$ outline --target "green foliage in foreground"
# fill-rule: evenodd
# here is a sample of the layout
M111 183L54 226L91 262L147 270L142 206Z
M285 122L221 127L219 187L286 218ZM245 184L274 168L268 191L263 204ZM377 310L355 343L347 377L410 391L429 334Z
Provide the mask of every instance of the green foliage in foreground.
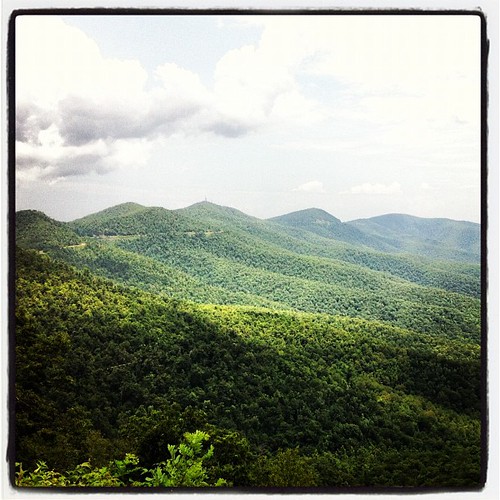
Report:
M222 478L236 486L480 486L480 416L480 345L472 339L419 333L381 323L326 315L186 303L127 289L34 252L19 250L16 259L16 459L31 471L43 460L49 471L69 471L88 461L100 470L129 452L139 458L142 467L159 472L146 476L160 481L167 473L169 461L181 456L180 448L167 458L168 445L181 442L185 433L199 430L211 436L201 454L209 485ZM216 453L205 456L213 444Z
M100 467L92 466L90 462L85 462L64 474L49 470L45 462L39 462L33 472L24 471L21 464L17 464L18 468L16 475L16 486L25 487L121 487L125 486L142 487L195 487L224 486L228 483L220 477L214 484L207 482L208 474L203 462L212 457L214 449L212 444L208 450L203 450L203 442L209 439L209 435L201 431L197 431L193 433L185 433L183 442L178 446L168 445L169 458L161 462L151 469L139 467L139 458L133 454L127 454L123 460L113 460L106 466Z

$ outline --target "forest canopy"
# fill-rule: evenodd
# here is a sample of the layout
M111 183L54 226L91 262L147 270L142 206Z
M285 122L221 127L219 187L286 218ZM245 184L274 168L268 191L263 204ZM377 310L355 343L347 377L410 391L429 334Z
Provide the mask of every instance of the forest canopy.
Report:
M191 209L199 215L188 220L189 210L173 214L129 204L73 223L59 223L38 212L18 213L15 294L16 485L21 486L95 486L378 487L383 486L479 488L483 481L481 446L481 313L479 265L454 259L438 260L428 255L388 252L322 235L282 224L251 219L238 212L200 205Z

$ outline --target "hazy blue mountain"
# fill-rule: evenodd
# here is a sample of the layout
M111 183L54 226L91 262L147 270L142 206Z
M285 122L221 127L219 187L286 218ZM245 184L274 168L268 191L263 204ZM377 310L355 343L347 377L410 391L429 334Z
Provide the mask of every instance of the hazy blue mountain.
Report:
M356 245L361 245L384 251L392 251L393 247L380 238L366 233L351 225L343 223L337 218L322 209L312 208L289 213L281 216L274 217L268 220L288 227L295 228L299 230L311 232L323 237L345 242Z
M282 226L309 233L313 233L324 238L359 246L371 248L377 251L396 254L406 254L437 259L465 262L478 263L480 259L481 233L479 224L469 222L435 218L428 219L399 214L391 214L365 219L361 219L343 223L337 218L323 210L313 208L290 213L269 219L269 220Z

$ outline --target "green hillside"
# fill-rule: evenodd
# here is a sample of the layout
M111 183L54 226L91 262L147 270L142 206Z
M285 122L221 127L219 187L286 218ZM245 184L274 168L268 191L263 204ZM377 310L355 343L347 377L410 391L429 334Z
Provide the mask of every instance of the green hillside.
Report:
M362 245L348 243L332 238L331 231L327 231L325 236L311 230L302 217L303 213L321 215L329 221L339 220L323 211L313 209L295 213L301 215L297 219L302 222L292 225L260 220L233 209L203 202L178 211L179 212L216 230L237 233L239 239L248 240L249 235L258 238L261 243L266 242L301 255L324 257L361 265L377 271L382 271L418 284L442 288L447 290L465 293L478 297L480 292L479 279L479 266L475 257L471 263L447 261L446 254L437 262L432 258L419 255L404 254L394 255L393 249L389 253L368 248L365 243L370 240L370 236L366 234ZM295 214L289 214L290 218Z
M183 231L189 231L195 229L193 222L175 212L158 207L144 207L140 205L132 203L126 203L74 221L67 224L79 234L89 236L95 235L104 236L120 236L138 234L148 234L161 233L176 234Z
M481 483L481 269L474 254L474 227L448 221L395 217L379 218L377 229L357 229L316 208L273 220L259 220L235 209L202 202L177 211L126 203L65 224L36 211L16 213L16 458L20 484L50 484L56 477L77 485L85 471L85 481L99 481L99 485L147 484L145 470L160 477L157 463L167 464L172 449L186 450L186 432L204 431L209 437L197 469L205 484L215 484L220 477L233 486L317 486L322 487L403 486L478 487ZM390 247L386 252L366 245L384 239ZM168 465L178 471L180 461Z
M347 224L362 231L366 234L380 238L398 250L410 253L417 253L436 258L441 258L470 262L478 262L480 258L480 228L479 224L463 221L455 221L447 219L428 219L399 214L390 214L366 219L355 220Z
M207 201L197 203L183 209L176 210L176 212L206 225L208 229L211 225L213 229L218 228L220 229L227 226L250 230L255 226L264 226L265 224L259 219L248 215L236 209L230 207L220 206Z
M390 251L394 249L392 245L388 244L382 239L363 232L351 225L343 223L338 219L322 209L307 209L272 218L268 220L284 226L314 233L322 237L373 248L379 250L386 251Z
M232 292L245 292L282 304L282 308L376 319L424 331L434 331L449 334L468 334L477 337L479 333L479 300L468 296L417 285L389 275L344 262L313 257L300 256L276 249L270 250L251 241L246 243L225 233L208 237L187 238L180 245L178 241L157 236L116 241L116 245L129 251L147 256L181 270L206 284L220 286Z
M25 210L17 213L15 222L16 228L16 244L28 248L35 248L40 250L65 247L75 245L79 245L82 241L77 234L64 223L56 221L41 212L33 210Z
M210 478L222 477L235 486L407 486L480 487L480 344L468 336L453 339L399 328L384 323L334 316L246 307L198 305L121 286L36 252L19 249L16 257L16 460L31 470L40 459L52 469L64 471L90 459L97 467L133 452L147 468L167 457L167 444L179 443L185 431L206 430L214 447L214 456L205 463Z
M355 246L327 238L323 238L308 231L285 227L248 216L232 208L218 206L211 203L203 202L181 210L175 211L183 222L181 229L183 235L200 237L217 235L218 240L232 238L248 244L256 249L261 246L271 244L270 251L274 251L276 247L309 256L325 257L361 265L378 271L382 271L422 285L428 285L458 292L479 296L479 266L471 264L470 266L442 262L436 263L431 259L377 252L361 246ZM158 225L152 226L144 215L149 212L144 206L139 221L127 218L128 226L124 226L124 221L120 217L113 224L122 226L122 232L145 234L154 234ZM81 230L81 220L73 223L74 227L89 234L102 235L103 231L101 216L108 222L108 211L91 215L89 220L94 221L93 226L86 223ZM172 213L164 209L154 209L162 215L159 219L172 217ZM168 225L165 232L170 233L172 229Z
M190 207L179 213L157 208L121 206L68 224L85 240L79 246L54 248L50 254L79 267L86 267L103 276L148 290L203 303L258 305L282 309L333 314L384 321L399 326L425 332L478 339L480 334L479 269L429 261L424 263L364 250L353 251L343 243L334 242L330 249L319 242L305 242L288 235L280 241L272 224L249 217L235 210L204 203ZM314 255L314 248L328 249L332 257ZM292 241L302 252L289 250ZM312 247L310 254L301 253Z
M480 225L475 223L445 219L427 219L401 214L391 214L365 219L361 219L344 223L326 212L318 209L307 209L276 217L268 220L284 227L296 229L337 241L341 241L363 247L368 247L377 251L461 262L480 263Z

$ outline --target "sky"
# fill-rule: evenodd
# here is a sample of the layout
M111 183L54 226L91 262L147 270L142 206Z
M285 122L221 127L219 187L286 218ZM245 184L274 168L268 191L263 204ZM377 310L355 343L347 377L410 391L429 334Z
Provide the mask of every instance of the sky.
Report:
M404 213L424 217L442 217L480 222L480 83L481 79L480 18L473 15L321 15L299 16L223 15L155 16L18 16L16 25L16 209L38 209L58 220L70 220L128 201L175 210L203 200L236 208L261 219L311 207L321 208L344 221L390 213Z

